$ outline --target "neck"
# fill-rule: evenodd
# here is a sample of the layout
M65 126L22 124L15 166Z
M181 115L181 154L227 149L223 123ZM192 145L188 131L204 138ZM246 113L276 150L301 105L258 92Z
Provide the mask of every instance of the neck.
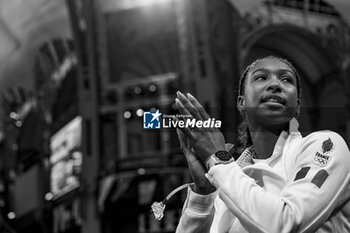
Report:
M257 158L260 159L265 159L270 158L272 154L276 143L281 133L286 127L286 125L277 126L271 127L267 127L260 125L258 125L248 121L249 129L251 137L253 143Z

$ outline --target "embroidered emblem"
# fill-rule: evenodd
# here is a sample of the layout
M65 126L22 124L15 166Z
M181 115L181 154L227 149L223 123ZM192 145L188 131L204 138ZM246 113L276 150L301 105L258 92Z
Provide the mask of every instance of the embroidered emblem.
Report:
M322 143L322 147L323 153L327 153L333 150L334 149L334 145L330 138L329 138Z
M330 152L334 149L334 145L331 139L329 137L327 140L323 141L322 146L322 153L316 152L314 159L314 161L317 165L324 166L328 163L331 157L332 156L328 153Z
M314 162L318 165L323 166L327 165L328 161L330 160L330 156L329 155L325 155L318 152L316 152L316 154L314 158Z

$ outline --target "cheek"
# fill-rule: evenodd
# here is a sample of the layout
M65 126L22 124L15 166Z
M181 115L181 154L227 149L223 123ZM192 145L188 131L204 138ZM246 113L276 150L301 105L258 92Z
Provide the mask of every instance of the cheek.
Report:
M299 100L296 88L291 88L288 92L288 101L289 105L294 107L298 106L298 98Z
M294 96L289 96L288 101L289 104L287 104L291 107L296 107L298 104L298 100L297 95L292 95Z
M249 104L256 103L259 98L258 97L256 91L255 92L253 88L246 88L245 93L245 100L246 104Z
M251 95L248 93L245 94L244 103L245 107L248 108L252 107L253 103L252 101L253 101L252 95Z

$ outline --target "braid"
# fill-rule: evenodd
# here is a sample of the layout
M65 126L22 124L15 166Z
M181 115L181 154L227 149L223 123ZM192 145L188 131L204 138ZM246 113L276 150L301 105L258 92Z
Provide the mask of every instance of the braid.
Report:
M240 154L241 154L245 149L253 144L252 141L249 130L248 123L246 119L246 117L242 117L241 121L238 127L238 146L237 153Z

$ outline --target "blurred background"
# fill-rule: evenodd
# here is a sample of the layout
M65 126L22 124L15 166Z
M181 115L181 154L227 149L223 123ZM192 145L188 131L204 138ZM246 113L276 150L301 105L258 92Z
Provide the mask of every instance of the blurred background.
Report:
M302 135L315 130L329 129L338 132L349 142L350 138L350 15L350 1L344 0L141 0L0 0L0 93L1 97L0 120L0 233L28 232L43 233L149 233L174 232L181 213L182 204L186 196L185 190L169 200L163 221L155 221L149 209L153 201L161 201L172 189L190 180L185 161L180 152L176 134L172 129L150 130L143 129L142 112L159 109L162 114L176 114L173 105L176 91L190 92L196 96L212 116L223 121L222 130L228 142L237 143L237 127L240 117L235 107L239 77L246 65L260 56L273 55L285 57L293 63L302 75L302 112L299 118Z

